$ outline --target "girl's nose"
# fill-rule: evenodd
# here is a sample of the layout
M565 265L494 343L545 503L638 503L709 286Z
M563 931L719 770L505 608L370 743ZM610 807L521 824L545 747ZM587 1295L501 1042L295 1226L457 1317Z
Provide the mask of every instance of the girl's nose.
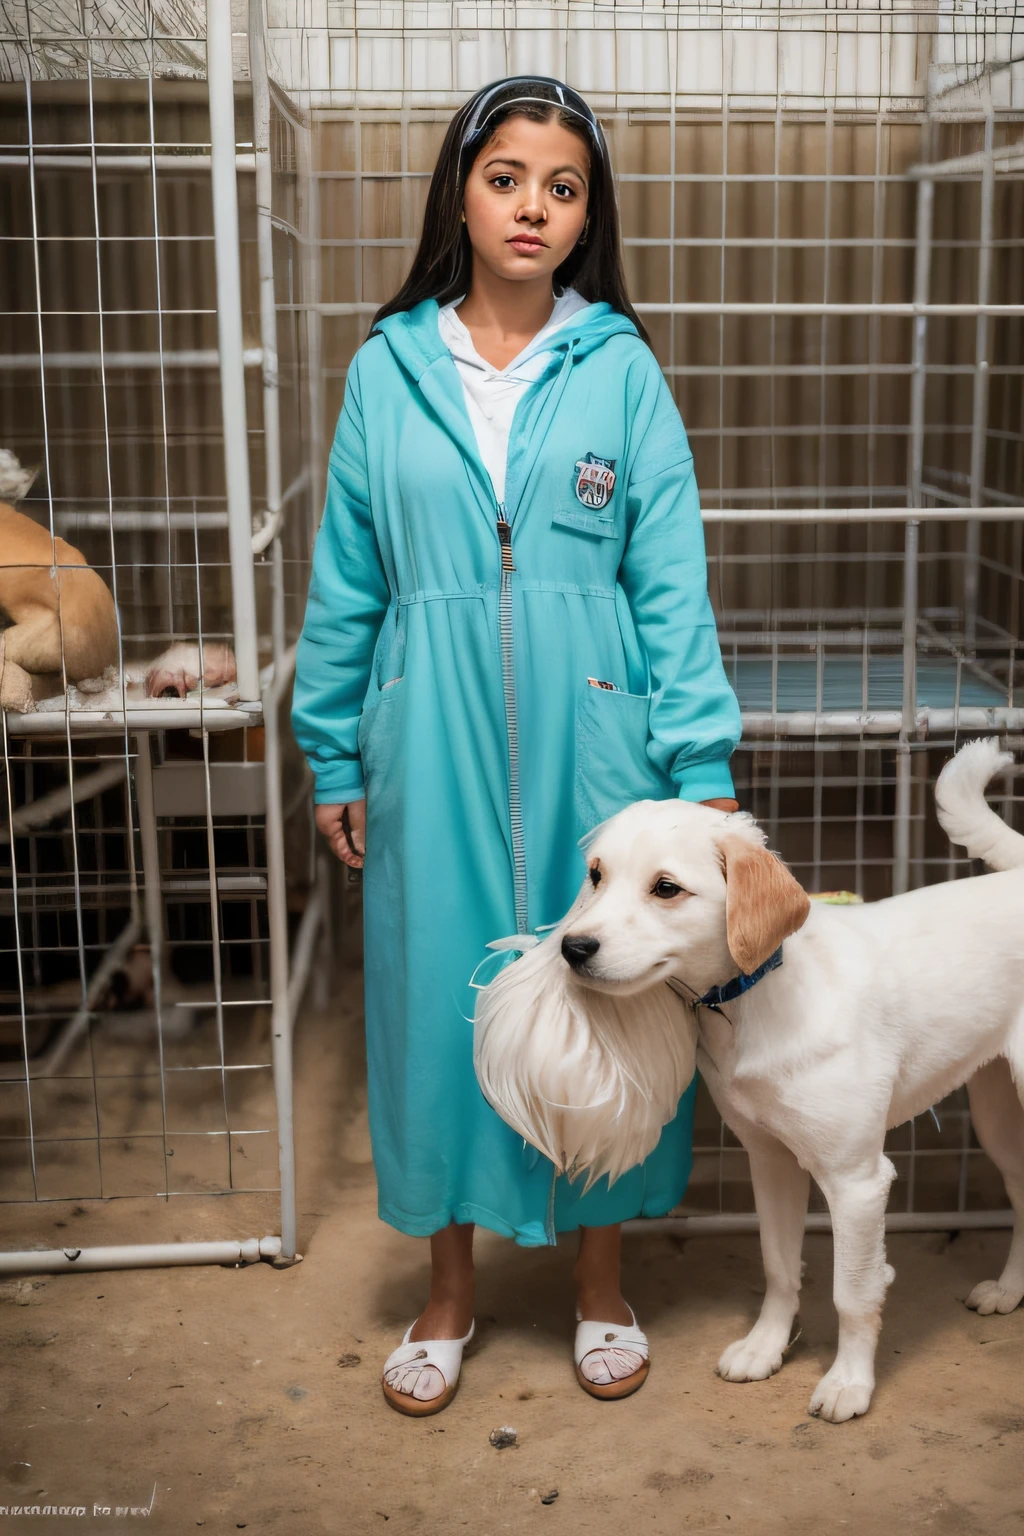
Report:
M542 223L546 216L543 201L539 193L525 197L516 218L532 224Z

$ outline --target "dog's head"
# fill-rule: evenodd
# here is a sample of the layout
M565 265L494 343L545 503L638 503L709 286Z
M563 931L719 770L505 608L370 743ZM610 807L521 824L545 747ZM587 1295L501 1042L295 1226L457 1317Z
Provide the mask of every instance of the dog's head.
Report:
M648 1156L675 1112L695 1069L696 1027L692 1011L666 982L676 976L700 992L742 970L749 974L806 920L810 900L783 864L766 849L763 835L748 815L731 815L683 801L639 801L584 838L589 872L570 912L543 942L528 950L478 993L475 1020L475 1066L484 1095L503 1118L562 1171L589 1170L587 1187L604 1172L612 1180Z
M639 801L598 827L585 839L590 895L561 934L561 953L582 985L624 997L639 993L676 975L700 993L740 971L749 975L804 923L810 909L810 899L780 859L766 848L764 834L748 814L723 812L687 801Z
M508 1124L570 1177L587 1168L586 1189L605 1172L612 1181L644 1159L657 1143L663 1126L672 1119L695 1070L696 1026L692 1012L669 986L653 986L639 996L621 998L583 984L561 953L562 931L577 913L578 901L564 921L542 942L524 953L477 993L474 1059L477 1076L486 1099Z

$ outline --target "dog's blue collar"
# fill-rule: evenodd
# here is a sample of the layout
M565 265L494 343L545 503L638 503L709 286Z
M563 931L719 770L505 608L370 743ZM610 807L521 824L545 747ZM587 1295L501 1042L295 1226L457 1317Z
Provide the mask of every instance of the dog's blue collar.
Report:
M712 987L701 997L694 1001L694 1008L703 1007L720 1012L720 1005L734 1000L749 990L768 973L781 965L783 958L782 945L760 966L751 974L740 973L723 985Z

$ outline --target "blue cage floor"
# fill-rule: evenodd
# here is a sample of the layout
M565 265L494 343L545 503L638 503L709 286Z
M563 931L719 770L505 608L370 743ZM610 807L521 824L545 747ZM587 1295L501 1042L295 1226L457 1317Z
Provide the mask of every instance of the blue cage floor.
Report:
M919 708L987 707L1007 706L1007 693L984 682L963 667L957 692L957 660L952 657L919 656L917 663L917 704ZM773 710L771 657L734 657L727 653L728 640L723 643L725 668L744 712L769 713ZM825 656L822 668L822 707L823 712L858 711L863 707L863 664L860 656ZM813 711L817 708L818 658L810 657L780 657L778 662L776 712L781 713ZM867 708L870 712L900 710L903 699L903 662L901 656L870 656L867 668Z

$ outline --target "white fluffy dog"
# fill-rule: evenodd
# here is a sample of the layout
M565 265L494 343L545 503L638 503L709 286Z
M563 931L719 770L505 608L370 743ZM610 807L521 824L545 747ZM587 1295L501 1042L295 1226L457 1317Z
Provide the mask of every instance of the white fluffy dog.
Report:
M983 795L988 781L1013 761L992 741L968 743L942 771L935 790L940 821L951 839L1000 872L936 885L872 904L844 907L812 904L750 818L680 801L638 801L585 838L589 876L567 918L477 994L476 1069L487 1099L521 1134L566 1172L588 1165L614 1176L652 1151L688 1080L697 1017L696 1061L721 1114L748 1150L768 1286L760 1315L749 1334L724 1351L717 1370L732 1382L765 1379L780 1368L797 1311L809 1174L828 1201L834 1234L834 1299L839 1318L839 1354L811 1397L810 1412L836 1423L866 1412L871 1399L882 1304L894 1272L885 1260L884 1215L894 1168L882 1150L887 1129L912 1118L967 1081L975 1130L1005 1180L1017 1223L1002 1277L977 1284L966 1303L981 1313L1010 1312L1024 1295L1024 840L989 810ZM694 1002L761 967L784 941L782 962L720 1008L681 1005L675 987Z

